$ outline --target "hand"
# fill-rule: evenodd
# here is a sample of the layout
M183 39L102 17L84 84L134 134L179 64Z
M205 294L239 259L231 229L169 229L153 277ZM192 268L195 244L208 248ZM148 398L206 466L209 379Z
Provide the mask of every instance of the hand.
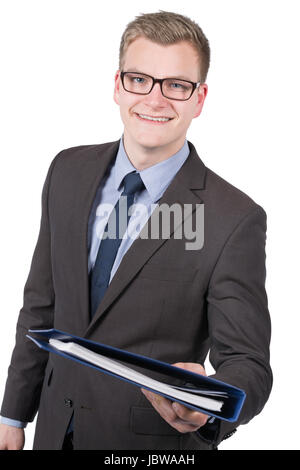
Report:
M0 427L0 450L22 450L24 446L25 440L25 436L24 429L13 426L7 425L1 422Z
M151 403L152 405L160 415L167 423L180 432L184 433L196 431L207 422L209 416L200 412L195 411L179 403L170 400L158 394L142 388L141 391ZM178 367L206 376L205 369L200 364L194 363L176 363L171 365Z

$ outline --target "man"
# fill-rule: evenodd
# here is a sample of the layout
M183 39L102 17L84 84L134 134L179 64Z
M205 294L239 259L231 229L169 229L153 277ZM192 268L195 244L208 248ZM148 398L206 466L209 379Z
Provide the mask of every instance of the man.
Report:
M216 449L219 443L260 412L267 400L272 386L272 375L269 363L270 322L265 289L265 260L266 214L258 204L207 168L198 156L193 145L186 140L186 133L193 119L200 115L207 93L206 77L209 64L209 44L200 27L184 16L168 12L141 15L128 25L121 39L119 68L115 77L114 101L119 105L124 128L123 139L110 143L72 148L60 152L51 163L43 189L41 228L24 294L24 304L19 316L16 340L1 410L2 420L0 438L1 448L21 449L24 442L23 426L39 411L33 449ZM164 361L204 375L203 364L209 350L211 362L216 371L214 377L244 389L247 397L238 421L233 423L212 419L206 414L194 411L151 392L139 388L59 356L40 350L25 336L29 328L53 328ZM151 226L159 209L176 206L184 209L180 223L170 222L169 237L142 237L143 229ZM111 225L111 214L121 212L123 199L146 209L147 217L143 219L139 211L128 213L125 227L132 235L112 241L105 235ZM191 219L197 230L180 230L189 226Z

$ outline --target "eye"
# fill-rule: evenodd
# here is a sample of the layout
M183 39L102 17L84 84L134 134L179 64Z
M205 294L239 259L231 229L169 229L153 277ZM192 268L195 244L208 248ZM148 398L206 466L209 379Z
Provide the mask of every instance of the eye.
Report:
M145 79L141 77L130 77L131 81L138 83L143 83L143 82Z
M186 87L185 86L181 84L176 82L172 82L171 84L170 82L170 86L173 88L178 89L186 89Z

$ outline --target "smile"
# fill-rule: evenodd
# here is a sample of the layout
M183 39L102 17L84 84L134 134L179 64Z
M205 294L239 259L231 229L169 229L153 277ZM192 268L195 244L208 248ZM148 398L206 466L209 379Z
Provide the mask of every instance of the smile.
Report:
M142 121L147 121L149 122L162 124L168 122L174 118L158 117L154 117L141 114L135 113L139 119L144 120Z

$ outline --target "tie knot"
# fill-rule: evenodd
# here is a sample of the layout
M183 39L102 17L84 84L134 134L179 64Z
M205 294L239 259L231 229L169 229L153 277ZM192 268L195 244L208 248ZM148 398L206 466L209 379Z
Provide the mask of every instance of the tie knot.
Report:
M129 194L133 194L140 190L144 187L144 184L141 178L139 173L133 172L128 174L124 177L124 194L129 195Z

